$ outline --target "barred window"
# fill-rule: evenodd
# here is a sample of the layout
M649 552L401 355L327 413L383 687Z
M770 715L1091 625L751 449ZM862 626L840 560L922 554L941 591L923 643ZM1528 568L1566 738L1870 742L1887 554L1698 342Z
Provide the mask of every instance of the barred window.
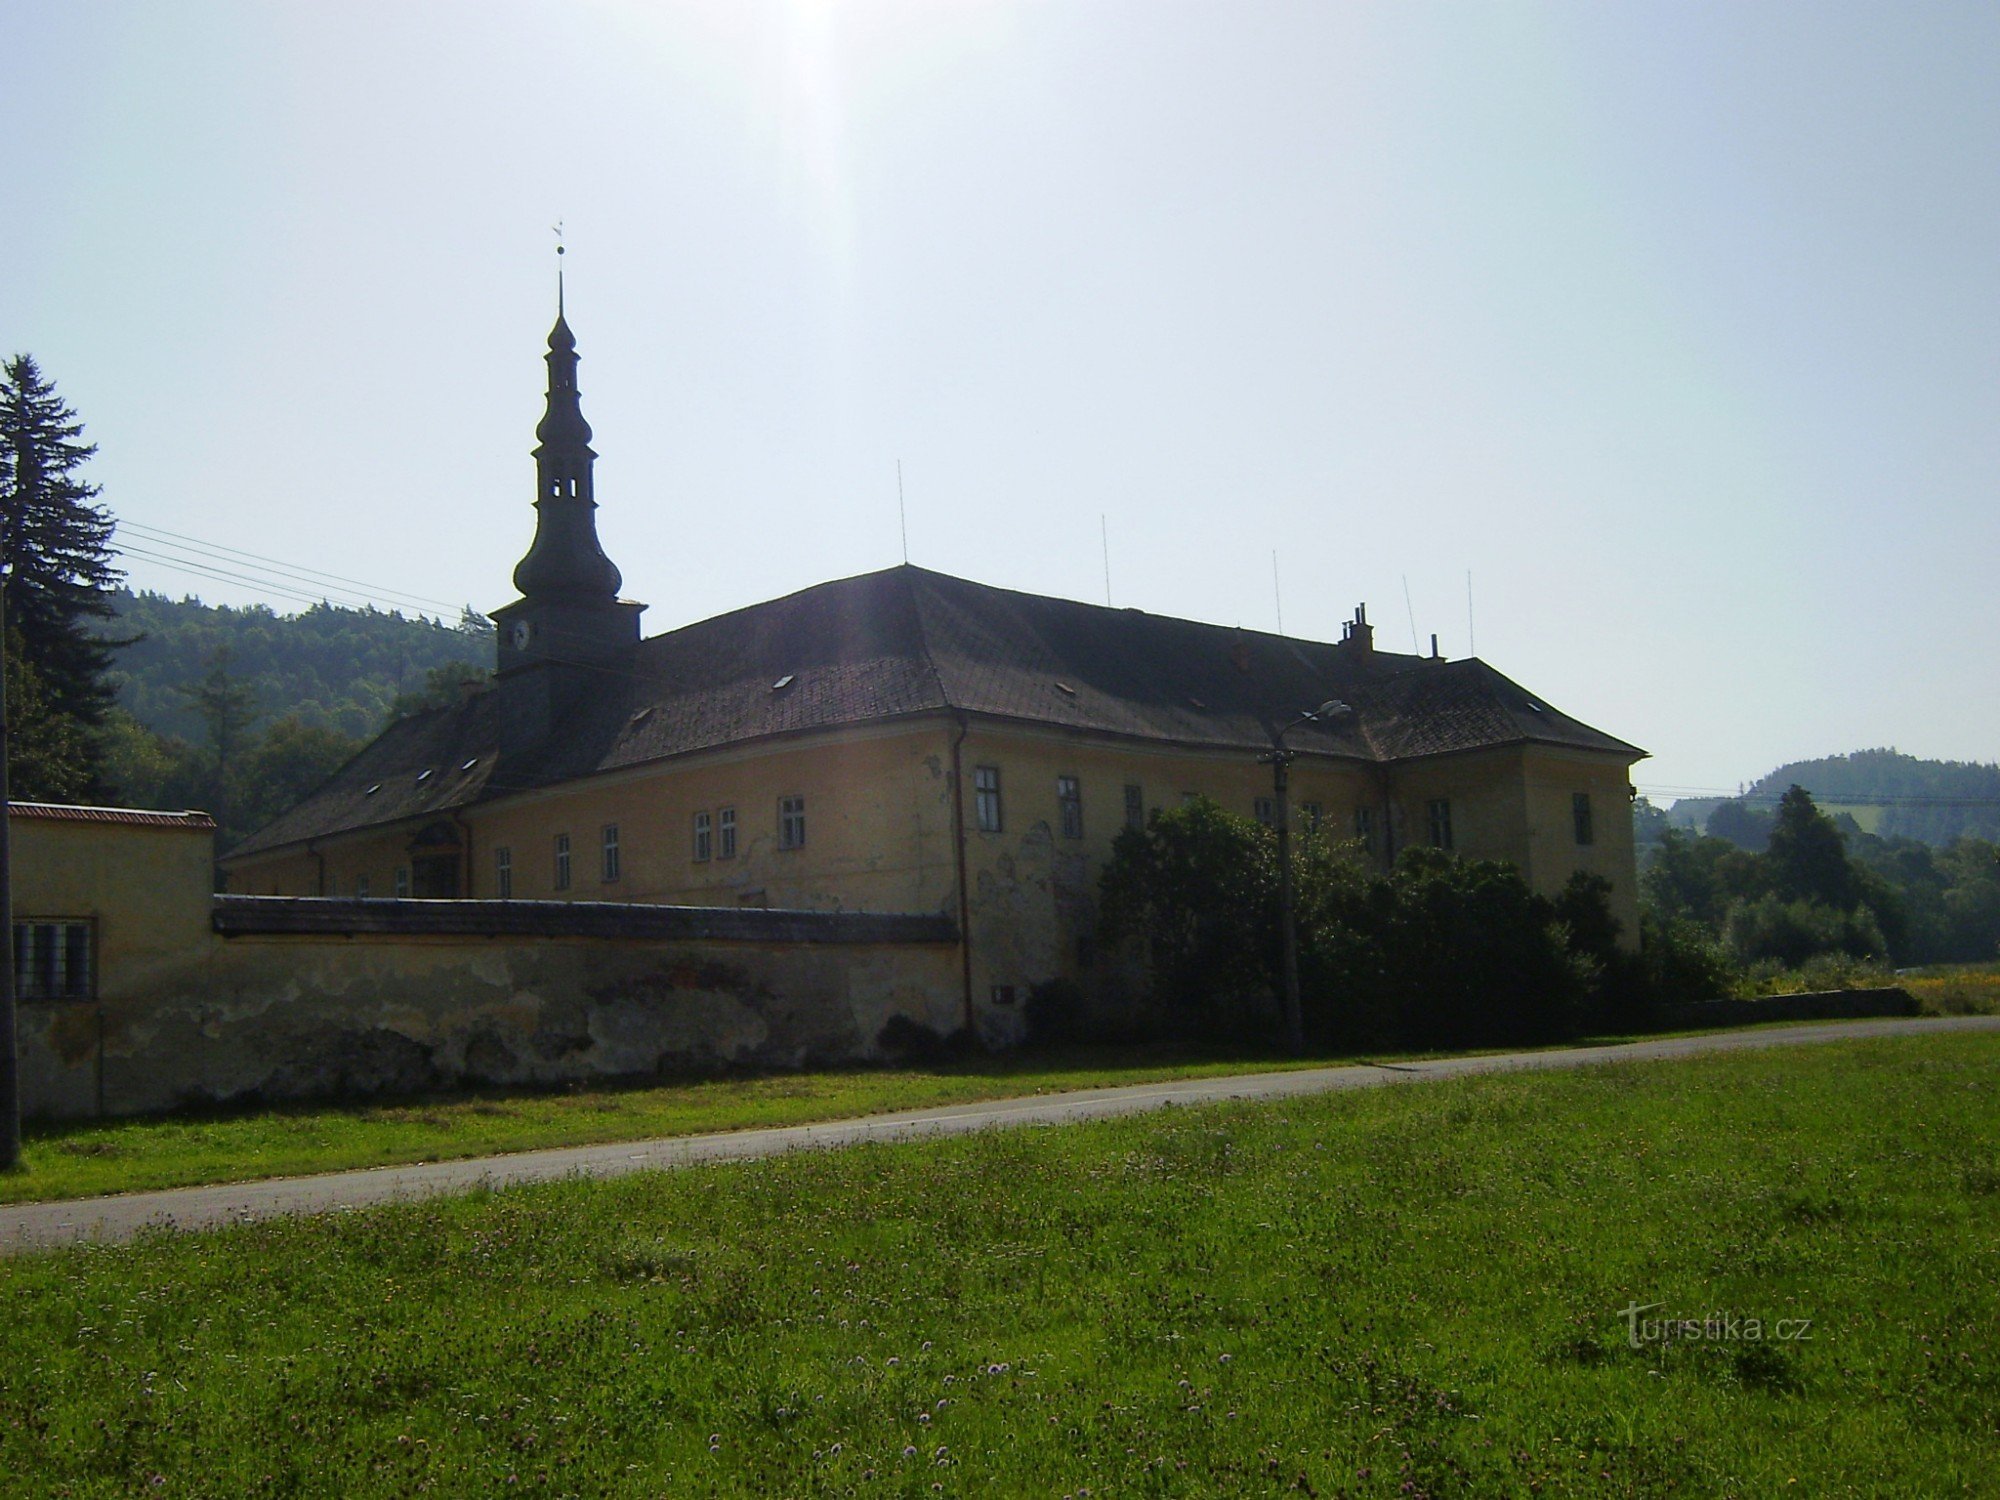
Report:
M735 857L737 850L737 829L736 812L733 807L722 807L717 813L718 858L730 859Z
M1143 832L1145 825L1144 801L1142 785L1134 784L1126 784L1123 789L1125 827Z
M1000 770L995 766L976 766L974 772L975 806L978 829L983 832L996 833L1002 831L1002 812Z
M704 810L693 813L692 857L695 862L705 862L712 857L712 831L711 814Z
M806 842L806 825L805 800L802 795L784 796L779 799L780 848L787 850L803 848Z
M1083 814L1079 779L1074 776L1058 776L1057 785L1061 831L1065 838L1079 839L1083 837Z
M1577 792L1572 795L1572 808L1575 843L1581 847L1594 844L1594 828L1590 795L1585 792Z
M563 833L554 836L554 889L560 891L569 889L571 884L571 844L570 835Z
M1430 842L1433 847L1445 850L1454 848L1450 799L1433 799L1427 802L1427 817Z
M15 994L21 1000L89 999L94 995L93 925L89 920L45 921L32 919L13 923Z
M512 898L512 875L513 871L511 850L510 846L497 846L494 850L496 895L502 899Z

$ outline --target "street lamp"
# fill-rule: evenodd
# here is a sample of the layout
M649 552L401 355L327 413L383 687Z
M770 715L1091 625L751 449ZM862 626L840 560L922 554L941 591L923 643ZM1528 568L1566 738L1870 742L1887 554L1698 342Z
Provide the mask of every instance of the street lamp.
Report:
M1272 764L1281 909L1283 1016L1287 1049L1295 1056L1304 1054L1305 1045L1298 968L1295 899L1290 861L1289 765L1295 753L1284 744L1285 735L1303 724L1340 717L1352 713L1351 707L1334 698L1271 733L1272 751L1259 759Z

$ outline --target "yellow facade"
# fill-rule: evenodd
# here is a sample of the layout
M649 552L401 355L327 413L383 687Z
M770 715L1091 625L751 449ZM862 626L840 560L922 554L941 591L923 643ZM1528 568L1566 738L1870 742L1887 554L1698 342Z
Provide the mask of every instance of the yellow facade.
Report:
M1254 753L1125 740L1093 732L934 712L872 727L821 731L675 758L460 809L453 817L462 892L481 896L868 911L963 911L967 949L960 985L971 1019L1004 1036L1031 986L1057 977L1093 982L1097 885L1135 792L1140 818L1200 794L1239 816L1270 816L1271 770ZM1321 822L1331 839L1354 842L1364 831L1379 866L1407 847L1445 839L1458 855L1515 863L1536 891L1553 895L1577 869L1605 876L1628 943L1637 937L1627 768L1611 757L1538 746L1510 746L1387 764L1302 755L1293 763L1290 794L1295 828ZM431 820L359 832L231 861L231 890L277 894L382 895L408 889L410 863ZM787 848L783 802L801 800L804 841ZM558 839L567 836L568 885L558 884ZM734 851L725 849L724 813L734 814ZM606 867L607 830L615 829L616 866ZM1588 799L1589 827L1578 826L1578 796Z
M115 1001L146 985L155 973L184 964L207 943L213 885L214 824L205 814L118 813L105 810L16 803L9 820L12 909L16 926L65 928L84 925L90 946L89 978L71 998Z

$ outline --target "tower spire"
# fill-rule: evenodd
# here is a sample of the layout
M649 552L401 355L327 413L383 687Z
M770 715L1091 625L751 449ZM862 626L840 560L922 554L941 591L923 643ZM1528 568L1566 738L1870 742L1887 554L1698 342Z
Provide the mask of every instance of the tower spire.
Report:
M623 578L602 550L595 528L593 433L581 410L577 376L576 341L559 306L559 315L548 337L546 410L536 429L537 500L538 521L534 543L514 572L514 582L526 598L557 597L575 600L615 599Z

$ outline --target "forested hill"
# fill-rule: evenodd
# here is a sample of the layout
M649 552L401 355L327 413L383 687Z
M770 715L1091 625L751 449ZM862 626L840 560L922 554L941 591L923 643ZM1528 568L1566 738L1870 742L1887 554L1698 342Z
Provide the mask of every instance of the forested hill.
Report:
M1885 837L1906 837L1941 846L1961 836L2000 841L2000 765L1924 760L1889 749L1873 749L1786 764L1750 786L1746 800L1758 807L1771 807L1793 783L1805 787L1828 813L1849 812L1866 831Z
M493 657L491 626L469 613L456 625L395 613L318 604L297 615L279 615L267 607L210 606L195 599L174 600L156 593L119 593L117 620L104 631L117 638L140 638L116 652L113 673L118 705L153 732L199 742L205 725L186 692L223 660L228 674L248 686L258 717L295 718L306 725L365 740L380 730L397 695L423 692L432 669L458 664L488 669Z

